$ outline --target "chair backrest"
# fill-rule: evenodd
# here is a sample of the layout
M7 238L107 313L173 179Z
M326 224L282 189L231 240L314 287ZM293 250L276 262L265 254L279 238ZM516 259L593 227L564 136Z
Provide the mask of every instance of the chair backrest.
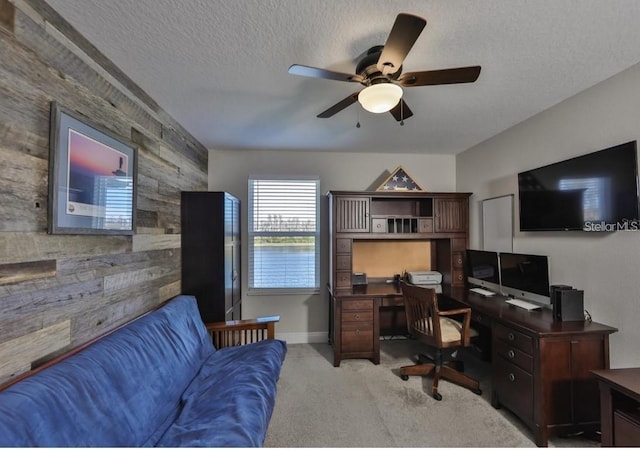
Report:
M412 285L402 281L401 284L404 301L408 332L417 339L436 347L441 347L442 345L437 294L434 289Z

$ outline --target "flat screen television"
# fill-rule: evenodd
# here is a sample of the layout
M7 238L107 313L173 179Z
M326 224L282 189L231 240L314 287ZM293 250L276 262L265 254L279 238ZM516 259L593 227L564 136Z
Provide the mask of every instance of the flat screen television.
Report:
M546 304L551 304L550 300L549 269L547 256L527 254L509 253L500 252L499 255L499 264L501 279L501 286L503 294L530 301Z
M638 226L639 212L638 187L638 173L636 141L627 143L517 174L520 211L520 231L554 231L563 230L612 231Z
M499 264L498 261L498 253L493 251L467 249L465 254L466 262L467 279L468 283L474 286L478 286L500 294Z

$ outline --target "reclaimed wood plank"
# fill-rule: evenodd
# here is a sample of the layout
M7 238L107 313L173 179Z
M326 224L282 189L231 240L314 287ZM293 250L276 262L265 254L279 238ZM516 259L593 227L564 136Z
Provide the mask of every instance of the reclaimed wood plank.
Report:
M24 262L8 264L0 264L0 285L13 284L24 281L49 277L56 275L56 260L45 260L43 261Z
M178 280L165 285L158 288L158 298L159 302L163 302L168 300L176 296L181 294L181 280Z
M104 287L105 293L127 289L149 281L158 279L175 270L168 267L156 266L155 266L107 276L104 277Z
M71 257L126 253L131 251L131 236L96 236L88 235L84 236L66 235L49 235L45 233L38 233L0 232L0 263L8 263L37 260L56 259Z
M181 249L181 236L178 234L164 234L160 235L156 234L137 234L133 237L132 250L134 252L164 249Z
M0 348L2 348L2 343L15 338L27 335L35 331L40 330L44 327L44 313L37 313L37 314L22 317L20 321L10 320L6 320L0 316Z
M46 313L47 320L54 318L68 318L74 314L86 308L88 302L95 301L104 294L103 279L93 279L56 287L56 290L44 289L23 293L14 294L2 298L2 309L1 314L4 321L21 321L21 319L41 313Z
M10 33L14 33L15 17L15 7L7 0L0 0L0 28Z
M129 293L120 293L118 299L114 299L107 305L96 305L93 309L84 311L74 318L72 329L72 335L73 343L79 345L84 343L124 323L130 319L134 318L150 310L159 304L157 300L153 296L152 285L144 285L139 288Z
M47 229L47 195L48 189L47 184L48 162L40 158L7 149L0 145L0 166L3 170L2 178L0 178L0 218L0 230L5 231L37 232Z
M0 349L0 381L5 381L25 371L30 369L32 362L43 356L54 352L70 344L71 340L71 324L70 319L26 335L3 343Z

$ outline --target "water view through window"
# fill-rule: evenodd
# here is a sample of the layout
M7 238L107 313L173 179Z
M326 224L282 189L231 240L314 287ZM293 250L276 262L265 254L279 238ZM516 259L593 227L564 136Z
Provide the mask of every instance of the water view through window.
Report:
M290 180L270 179L249 179L249 238L248 245L249 267L248 278L249 289L308 289L317 290L319 286L319 231L318 222L319 200L319 180L315 178L309 180L301 179Z
M299 237L306 242L296 243L291 243L291 238L272 238L270 242L262 241L254 242L254 287L261 288L280 287L284 288L313 287L315 283L316 268L315 241L314 237Z

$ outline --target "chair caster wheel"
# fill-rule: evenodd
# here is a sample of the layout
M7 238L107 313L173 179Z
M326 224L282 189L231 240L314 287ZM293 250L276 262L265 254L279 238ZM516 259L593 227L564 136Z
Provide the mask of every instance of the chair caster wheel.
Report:
M408 375L401 375L400 378L404 381L408 381L409 377Z
M436 392L436 393L433 394L433 398L438 401L441 401L442 399L442 398L441 394L440 394Z

